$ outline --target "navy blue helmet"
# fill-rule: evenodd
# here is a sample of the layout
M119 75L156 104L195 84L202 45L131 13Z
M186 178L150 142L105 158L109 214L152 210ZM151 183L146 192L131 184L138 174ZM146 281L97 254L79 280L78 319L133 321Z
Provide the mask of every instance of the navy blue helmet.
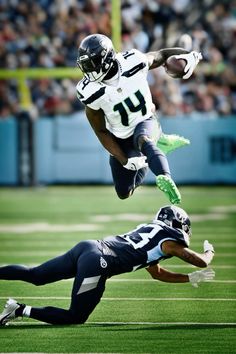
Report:
M106 75L112 66L115 59L115 51L111 40L107 36L99 34L94 34L88 36L84 38L79 47L78 51L77 64L84 74L86 78L90 81L101 81Z
M159 220L163 222L167 225L173 228L179 229L183 231L190 237L192 233L191 230L191 223L188 215L182 208L172 205L168 206L165 206L160 209L156 215L156 216L154 220Z

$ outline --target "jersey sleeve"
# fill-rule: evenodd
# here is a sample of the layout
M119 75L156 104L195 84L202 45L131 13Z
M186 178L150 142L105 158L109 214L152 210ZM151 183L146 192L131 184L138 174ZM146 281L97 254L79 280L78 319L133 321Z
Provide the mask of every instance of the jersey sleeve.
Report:
M143 69L145 73L146 71L146 75L148 73L149 69L148 59L146 55L146 54L143 53L136 49L131 50L135 53L135 57L141 61L145 64L145 67Z
M94 110L99 110L101 107L101 98L104 96L105 92L105 86L102 86L97 83L90 82L86 79L83 79L78 83L76 87L77 97L83 104Z

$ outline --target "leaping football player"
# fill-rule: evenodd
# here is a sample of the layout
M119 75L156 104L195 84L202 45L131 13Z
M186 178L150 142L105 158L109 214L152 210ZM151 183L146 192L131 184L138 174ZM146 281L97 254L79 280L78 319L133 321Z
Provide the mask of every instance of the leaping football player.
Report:
M39 307L32 307L18 302L14 299L8 300L3 311L0 315L0 325L4 325L18 317L28 317L51 324L79 324L84 323L100 301L105 289L106 280L112 276L145 268L153 278L164 282L175 283L190 283L197 288L199 282L214 279L214 271L208 268L201 270L194 271L188 274L171 272L161 267L159 263L174 256L197 267L204 268L212 261L214 254L214 248L206 239L203 244L203 253L197 253L189 248L191 232L190 219L184 210L174 205L163 207L158 211L152 222L138 226L133 230L121 235L107 237L101 240L89 240L80 242L64 254L35 267L27 267L19 265L0 266L0 279L11 280L21 280L38 286L58 281L63 279L74 278L70 308L67 310L53 306Z
M156 177L156 183L159 189L164 192L171 203L176 204L181 202L181 195L171 175L167 159L165 154L190 142L186 139L175 135L164 135L155 115L155 109L147 79L148 71L163 65L168 58L173 55L178 55L178 59L185 59L186 63L185 72L183 79L188 79L192 74L201 57L201 53L190 52L182 48L170 48L144 54L135 49L122 53L116 53L110 38L100 34L86 36L81 43L78 50L77 64L84 74L84 78L77 84L77 96L85 106L86 115L95 133L103 146L110 153L110 165L115 188L119 199L125 199L132 195L135 188L142 184L149 167Z

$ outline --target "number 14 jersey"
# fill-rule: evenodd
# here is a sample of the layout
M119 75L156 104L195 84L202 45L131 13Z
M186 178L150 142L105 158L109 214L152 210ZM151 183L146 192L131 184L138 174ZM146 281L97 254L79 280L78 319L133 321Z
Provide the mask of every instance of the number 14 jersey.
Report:
M102 109L105 115L106 125L107 129L118 138L125 139L132 135L137 124L151 117L154 111L154 107L150 90L147 79L148 69L148 63L146 55L135 49L124 53L119 53L116 55L119 71L116 79L103 82L91 82L84 78L77 85L77 95L81 102L94 110Z

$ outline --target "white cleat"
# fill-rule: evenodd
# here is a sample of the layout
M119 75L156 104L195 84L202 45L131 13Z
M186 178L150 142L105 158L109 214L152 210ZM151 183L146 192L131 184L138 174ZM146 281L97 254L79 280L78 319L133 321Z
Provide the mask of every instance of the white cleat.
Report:
M14 320L17 317L15 313L16 311L20 306L20 304L18 304L16 300L9 298L4 307L4 309L2 313L0 315L0 326L4 326L5 325L10 321Z

